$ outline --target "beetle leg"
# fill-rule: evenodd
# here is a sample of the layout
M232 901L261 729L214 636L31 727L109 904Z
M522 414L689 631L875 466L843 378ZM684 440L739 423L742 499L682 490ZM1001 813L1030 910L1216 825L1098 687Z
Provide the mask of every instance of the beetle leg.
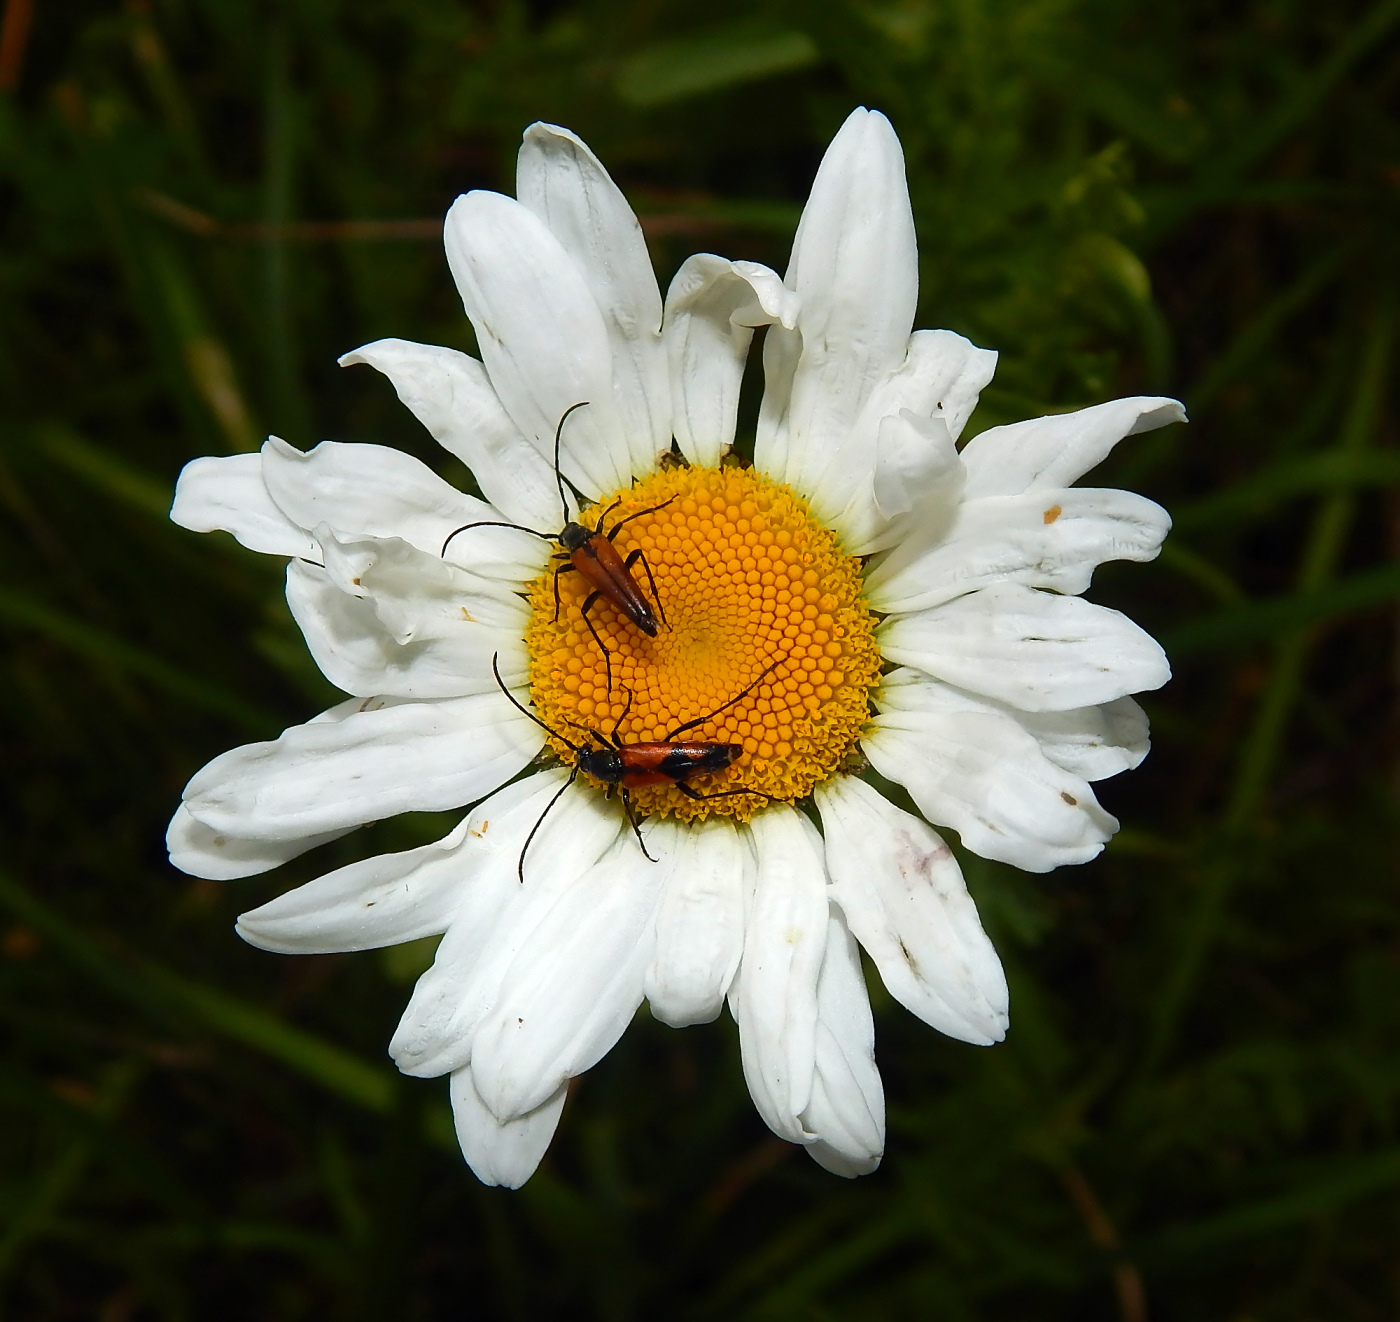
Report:
M554 608L553 622L557 622L561 608L561 604L558 579L563 572L575 572L575 567L571 563L557 567L553 580Z
M767 799L771 802L780 802L779 798L758 790L746 787L740 787L708 794L701 794L683 782L677 782L675 787L692 800L702 801L724 797L730 797L744 795L753 795Z
M581 608L581 614L583 619L604 657L607 682L607 690L610 695L612 688L612 680L610 656L610 651L604 643L592 621L589 611L601 594L595 589L584 601Z
M658 860L649 853L641 833L639 824L632 807L630 793L626 788L621 788L620 795L625 813L637 839L643 855L650 861L654 863Z
M602 532L604 523L608 514L612 512L622 501L622 497L619 496L600 514L594 529L594 536ZM608 534L607 540L611 541L611 534Z
M634 692L623 685L623 690L627 695L627 701L622 712L615 722L611 733L607 738L614 748L621 751L623 746L618 740L617 736L621 723L626 719L634 700Z
M663 624L669 629L669 624L666 619L651 569L641 549L637 548L630 553L624 561L624 568L630 570L634 564L640 562L645 570L651 590L654 604Z

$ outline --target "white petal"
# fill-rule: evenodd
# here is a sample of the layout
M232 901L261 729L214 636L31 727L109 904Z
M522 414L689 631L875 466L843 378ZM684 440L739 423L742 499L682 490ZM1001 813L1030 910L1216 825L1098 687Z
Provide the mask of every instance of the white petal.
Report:
M588 871L566 888L521 944L489 1012L481 1019L472 1046L472 1064L477 1090L494 1115L506 1119L529 1112L553 1094L568 1079L590 1068L619 1040L643 998L643 979L651 948L651 934L661 878L661 866L645 857L629 831Z
M1104 705L1053 712L1017 714L1021 723L1037 740L1046 756L1058 765L1088 781L1104 779L1138 766L1148 753L1150 745L1148 717L1131 697L1125 697Z
M663 338L668 353L675 436L682 452L694 464L716 467L734 439L740 387L754 328L777 323L790 329L797 323L799 298L768 268L752 262L734 262L709 254L697 254L687 259L675 275L667 292Z
M458 198L447 214L444 234L448 261L466 311L475 328L483 360L499 398L520 430L552 461L556 428L570 407L587 401L564 425L562 440L563 471L589 496L627 485L633 474L632 455L614 404L612 351L602 313L577 265L537 216L514 200L479 190Z
M223 881L242 878L266 872L303 853L346 834L343 830L284 840L249 839L214 830L193 818L182 803L169 824L166 842L172 864L188 874L207 879Z
M440 445L467 464L486 498L504 518L544 532L561 526L564 520L551 462L521 434L497 396L481 362L455 349L384 338L341 356L340 365L368 364L389 377L397 394Z
M874 388L866 411L879 419L907 409L919 417L941 417L956 442L976 405L981 391L993 378L998 356L995 351L979 348L960 335L948 330L919 330L910 335L906 356L900 368Z
M968 499L1014 495L1030 490L1067 487L1104 459L1121 438L1187 420L1180 402L1165 397L1136 397L1112 401L1070 413L1048 416L986 430L970 440L961 453L968 472Z
M751 911L747 914L743 956L730 993L731 1010L738 1024L744 1074L754 1103L764 1121L779 1136L793 1142L807 1142L812 1138L799 1119L810 1103L815 1065L818 978L825 948L829 908L820 838L805 817L787 806L773 806L756 815L749 824L757 859L757 876Z
M310 530L324 523L346 534L401 538L429 555L440 556L447 536L462 525L480 520L499 520L500 511L458 491L417 460L402 451L376 445L323 442L305 454L274 437L263 448L263 475L274 500L289 517ZM490 576L523 581L537 576L548 556L548 544L525 534L504 529L485 529L453 539L449 554Z
M229 531L244 547L267 554L294 556L315 555L315 543L306 531L288 518L271 498L263 479L261 454L240 454L223 457L203 457L186 464L179 477L169 518L179 526L198 532Z
M1007 986L998 957L981 926L958 865L947 845L920 819L897 808L871 787L855 777L839 776L824 783L814 794L823 822L832 897L841 908L852 931L874 961L891 995L930 1026L961 1040L983 1045L1002 1040L1007 1024Z
M945 422L940 417L922 418L907 410L883 419L878 426L870 482L857 484L845 509L832 522L848 555L867 555L897 545L897 555L910 556L944 536L956 517L965 480L963 467Z
M665 868L661 901L657 913L652 961L645 977L644 990L654 1017L675 1028L710 1021L719 1014L742 954L746 896L752 893L756 867L751 850L729 818L713 817L693 825L668 820L658 821L648 831L649 846Z
M524 798L529 781L513 784L479 806L442 840L412 850L365 859L319 877L239 917L237 934L256 947L281 953L326 953L369 949L401 943L446 931L467 887L473 883L483 855L473 846L488 830L492 815L504 812L503 802Z
M1118 825L1100 806L1087 783L1046 759L1034 738L1009 717L995 712L891 710L881 713L867 726L861 748L877 771L906 787L927 820L957 830L965 846L977 854L1038 873L1095 858Z
M588 147L568 129L538 122L526 130L518 159L517 194L520 202L542 220L577 265L603 315L612 352L614 398L620 422L630 448L633 472L647 472L671 440L671 410L665 353L661 344L662 302L639 222L624 196Z
M806 1150L824 1168L847 1179L873 1172L879 1165L885 1144L885 1114L883 1089L874 1056L874 1026L856 942L839 913L834 909L829 919L825 952L818 984L815 1068L811 1100L801 1119L805 1129L816 1136Z
M318 531L326 567L295 561L287 572L287 603L320 669L334 684L351 694L427 699L463 696L497 689L490 662L497 654L507 684L522 680L527 660L522 640L527 608L515 594L502 595L490 582L427 555L396 539L343 541L324 529Z
M541 747L537 729L498 692L434 703L398 703L355 713L335 722L315 721L288 729L275 741L244 745L216 758L192 778L183 796L191 814L212 829L246 837L284 840L339 830L407 811L441 811L475 801L515 775Z
M911 558L902 546L867 576L868 597L874 609L888 613L920 611L994 582L1009 581L1068 594L1085 592L1097 565L1110 560L1150 561L1155 558L1171 525L1170 516L1157 504L1133 493L1111 489L1067 488L963 502L944 541Z
M1029 711L1049 711L1101 704L1135 692L1160 688L1171 676L1162 647L1123 614L1079 599L1039 591L1014 583L998 583L918 614L894 618L881 629L879 638L882 655L969 690Z
M908 710L928 712L983 712L1011 718L1037 741L1043 754L1056 765L1088 781L1103 779L1137 766L1149 751L1149 729L1146 715L1135 701L1126 697L1106 704L1051 712L1029 712L973 694L911 669L898 669L882 678L878 702L883 711Z
M494 805L490 813L491 830L480 843L485 852L453 922L438 948L433 965L419 980L390 1045L390 1052L402 1072L427 1078L457 1070L470 1060L477 1025L495 1002L503 980L525 941L550 911L563 891L574 885L617 840L624 823L593 789L577 785L562 796L546 818L541 816L566 780L563 771L550 771L519 783L529 787L515 806ZM522 850L535 827L539 829L524 856ZM523 856L525 883L518 881Z
M868 467L874 430L857 431L855 424L875 386L905 362L916 301L918 280L916 242L900 144L887 119L879 113L858 109L848 118L824 155L798 228L785 283L799 294L801 350L784 416L774 416L773 404L783 404L779 390L761 418L756 450L756 467L810 496L818 513L838 513L849 498L851 470ZM786 463L780 472L774 463L779 456L771 444L777 432Z
M522 1186L536 1170L556 1130L566 1097L567 1087L562 1085L555 1094L532 1112L503 1122L497 1119L482 1101L474 1083L470 1066L452 1074L450 1092L456 1134L464 1157L475 1175L485 1185L516 1189Z

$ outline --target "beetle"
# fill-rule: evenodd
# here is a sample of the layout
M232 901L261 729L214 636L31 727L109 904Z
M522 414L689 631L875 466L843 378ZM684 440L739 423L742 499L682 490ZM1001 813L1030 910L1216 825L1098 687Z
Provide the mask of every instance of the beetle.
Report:
M516 869L522 885L524 860L533 839L556 802L582 772L606 784L608 799L616 788L629 823L647 860L657 861L648 851L631 803L630 790L665 784L672 785L689 798L699 801L749 794L776 801L775 797L747 786L701 794L688 784L689 780L730 767L745 751L742 744L697 741L675 742L676 736L701 725L741 701L778 667L775 661L736 696L712 712L676 727L660 742L623 743L616 732L630 710L634 695L627 689L627 703L609 735L569 721L601 746L576 743L549 726L515 697L500 677L496 653L491 664L499 689L520 712L572 750L575 759L567 781L551 799L525 840Z
M556 429L554 467L565 523L559 534L551 534L508 522L486 521L469 523L452 531L443 542L441 554L444 558L449 544L459 534L475 527L496 526L513 528L561 545L563 549L552 558L566 561L555 569L553 587L556 622L561 608L558 577L565 572L579 572L592 588L582 604L580 613L604 657L609 693L612 689L610 653L590 618L590 610L600 597L609 601L649 638L658 635L657 613L666 624L650 565L639 547L624 559L613 545L613 539L627 523L668 506L676 497L625 517L604 532L605 520L621 501L621 496L600 514L593 529L570 518L560 463L560 446L565 421L575 411L590 403L582 400L565 411ZM642 592L631 571L639 562L645 571L656 609Z

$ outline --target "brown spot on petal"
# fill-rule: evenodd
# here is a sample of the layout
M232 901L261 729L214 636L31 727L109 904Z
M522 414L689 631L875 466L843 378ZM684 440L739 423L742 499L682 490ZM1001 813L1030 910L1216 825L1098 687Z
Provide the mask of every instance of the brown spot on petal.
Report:
M1062 507L1059 505L1055 505L1044 511L1043 520L1046 525L1051 524L1057 520L1062 513Z
M1061 796L1064 801L1071 806L1078 806L1078 800L1066 792L1061 791Z

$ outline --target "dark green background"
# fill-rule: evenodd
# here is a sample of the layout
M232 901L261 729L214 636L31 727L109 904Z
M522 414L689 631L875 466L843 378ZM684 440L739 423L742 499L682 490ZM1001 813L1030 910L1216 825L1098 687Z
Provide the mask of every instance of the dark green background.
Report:
M8 1L0 57L0 628L5 640L0 966L0 1303L17 1319L923 1319L1392 1320L1400 1309L1400 934L1396 620L1400 461L1395 446L1400 0L921 0L686 3L682 0L285 0ZM1157 744L1143 770L1101 787L1126 828L1097 863L1036 878L968 859L968 875L1012 981L1012 1032L1002 1047L978 1049L939 1038L872 988L891 1122L886 1164L870 1179L843 1183L767 1134L745 1098L731 1022L675 1033L646 1019L577 1087L546 1165L521 1193L481 1189L451 1149L443 1083L399 1079L383 1050L425 950L289 959L249 949L231 933L235 913L348 858L432 838L438 818L384 823L268 877L220 886L173 873L160 838L183 781L212 754L302 720L331 700L285 614L279 564L164 521L174 476L189 457L252 448L264 434L399 444L461 481L373 371L336 369L336 355L382 335L471 347L434 228L455 193L510 186L519 132L536 117L571 125L600 153L643 216L662 280L699 248L781 267L821 148L856 103L884 109L903 138L923 252L921 326L950 326L1003 355L972 428L1139 391L1180 394L1193 423L1128 441L1093 480L1142 490L1174 510L1178 529L1155 565L1105 567L1093 590L1165 639L1177 679L1148 700Z

